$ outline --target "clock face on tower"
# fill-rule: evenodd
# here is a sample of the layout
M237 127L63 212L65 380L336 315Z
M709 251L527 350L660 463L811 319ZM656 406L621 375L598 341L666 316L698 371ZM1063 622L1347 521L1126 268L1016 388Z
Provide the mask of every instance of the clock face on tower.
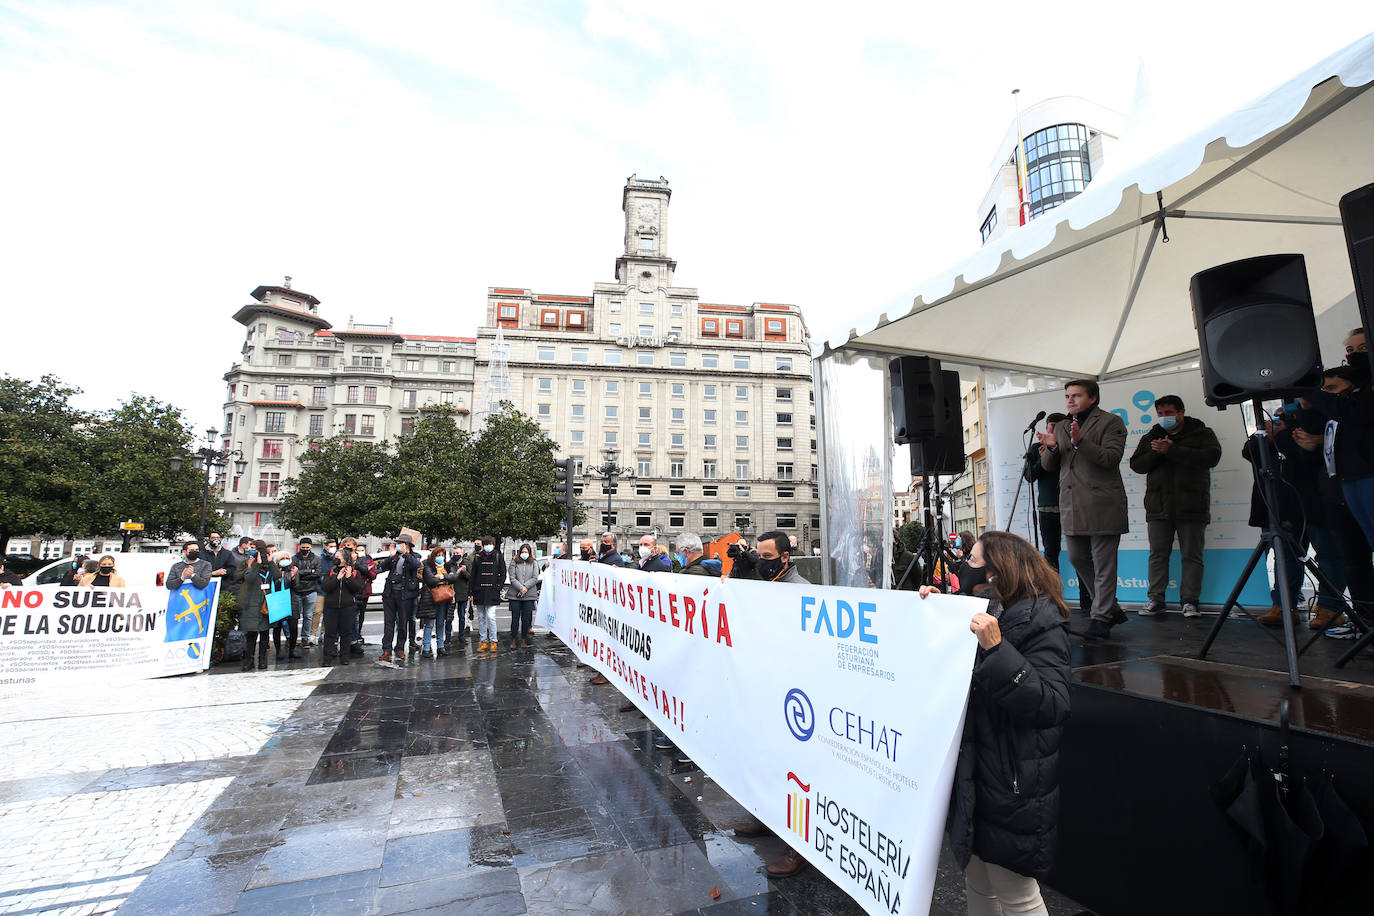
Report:
M651 226L655 225L658 213L657 209L652 203L642 203L638 209L638 215L640 222L646 225Z

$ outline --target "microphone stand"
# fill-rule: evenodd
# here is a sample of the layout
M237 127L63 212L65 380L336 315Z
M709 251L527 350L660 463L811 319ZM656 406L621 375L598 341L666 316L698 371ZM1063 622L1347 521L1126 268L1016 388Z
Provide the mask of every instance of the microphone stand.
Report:
M1006 525L1003 530L1007 532L1011 532L1022 487L1025 482L1026 456L1029 446L1028 436L1033 433L1039 419L1037 418L1023 433L1021 456L1021 472L1018 478L1018 482L1011 508L1008 514ZM1027 504L1033 503L1033 497ZM1032 525L1032 530L1036 527Z

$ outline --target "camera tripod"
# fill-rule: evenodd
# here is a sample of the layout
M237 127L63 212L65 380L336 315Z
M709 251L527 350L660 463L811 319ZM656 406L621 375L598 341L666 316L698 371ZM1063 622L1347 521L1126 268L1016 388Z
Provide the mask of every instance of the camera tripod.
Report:
M948 547L945 536L943 508L945 497L938 485L938 474L933 489L929 475L922 478L923 503L925 508L925 529L917 555L922 566L921 585L934 585L936 561L942 559L946 574L952 571L952 565L958 561ZM932 497L934 502L934 510L932 513ZM956 478L951 478L949 486Z
M1301 687L1297 658L1323 634L1319 630L1300 651L1296 647L1297 636L1294 630L1295 599L1289 577L1289 563L1296 562L1303 566L1332 594L1342 594L1329 581L1314 559L1306 557L1306 549L1291 532L1284 528L1278 498L1275 463L1278 453L1271 436L1264 429L1265 415L1259 398L1251 400L1257 427L1248 440L1254 479L1267 510L1266 522L1258 542L1199 651L1198 658L1205 659L1210 648L1238 602L1239 595L1266 551L1273 550L1276 583L1282 615L1282 628L1290 685L1294 690ZM1362 630L1366 629L1362 620L1346 605L1346 617Z

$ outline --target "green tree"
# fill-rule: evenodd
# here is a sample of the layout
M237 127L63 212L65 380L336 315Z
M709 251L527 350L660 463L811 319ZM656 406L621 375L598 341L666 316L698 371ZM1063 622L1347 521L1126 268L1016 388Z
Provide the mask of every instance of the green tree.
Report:
M925 533L924 527L920 522L913 520L901 526L896 533L908 550L914 553L918 552Z
M342 435L311 441L313 463L298 475L283 482L281 501L275 514L279 523L294 532L339 536L387 533L392 517L387 501L387 475L393 469L394 456L390 444L355 441Z
M463 537L469 533L472 523L463 470L470 460L472 449L472 434L458 426L456 409L445 404L429 410L415 423L411 435L401 439L396 446L395 472L387 478L387 529L388 534L397 533L401 527L411 527L421 532L427 544Z
M47 374L36 383L6 375L0 377L0 555L5 551L12 535L22 533L72 534L82 526L75 498L82 490L88 476L81 460L80 426L90 418L69 404L80 391Z
M85 532L116 533L124 520L142 521L146 537L172 538L198 530L202 505L206 505L206 524L212 527L219 516L219 500L213 492L206 503L204 471L187 461L175 472L170 461L195 450L195 435L178 408L151 397L135 394L115 409L96 415L82 430L82 456L88 473L75 501Z
M557 533L562 516L562 507L555 502L553 490L553 461L557 443L546 435L533 420L519 411L509 402L503 402L499 411L489 416L483 429L473 442L464 480L474 533L521 539L531 539Z

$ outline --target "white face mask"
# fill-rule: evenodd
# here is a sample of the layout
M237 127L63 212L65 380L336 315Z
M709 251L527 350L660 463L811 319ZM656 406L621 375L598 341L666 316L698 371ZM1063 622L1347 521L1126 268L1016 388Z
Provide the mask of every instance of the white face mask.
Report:
M640 559L647 559L653 554L653 548L642 545L638 548Z
M285 568L292 566L292 560L289 558L284 558L278 561L280 567Z
M328 547L324 549L326 554L332 556L336 553L336 547Z
M519 556L523 560L527 560L530 558L530 554L527 552L521 552Z
M492 552L494 549L494 545L483 545L483 552L488 553Z

